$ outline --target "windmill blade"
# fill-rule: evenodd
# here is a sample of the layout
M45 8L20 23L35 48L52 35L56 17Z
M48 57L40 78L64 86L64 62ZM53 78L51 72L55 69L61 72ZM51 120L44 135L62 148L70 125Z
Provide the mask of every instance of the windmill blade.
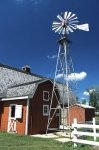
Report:
M59 26L55 31L56 32L58 32L62 27L63 26Z
M66 32L66 28L63 28L62 34L64 35Z
M75 26L77 29L77 24L71 23L73 24L69 24L69 26L72 25L70 26Z
M72 21L78 19L78 17L73 17L75 18L72 18L68 21Z
M68 19L70 19L74 17L75 15L76 17L76 14L72 14Z
M69 34L69 31L67 27L66 29L66 33Z
M51 24L56 25L60 25L62 23L58 22L55 22L55 21Z
M80 25L77 25L77 28L84 31L89 31L89 24L84 24Z
M68 31L73 32L74 32L73 29L68 26L67 25Z
M52 29L55 29L59 27L60 26L52 26Z
M72 13L73 12L69 12L67 16L67 19L69 19L69 18Z
M65 28L62 27L59 31L58 33L61 34L63 29Z
M69 24L72 24L80 22L77 20L71 20L73 21L68 21Z
M52 25L52 28L61 26L59 25Z
M64 21L64 19L59 15L57 15L57 17L60 21Z
M78 28L76 26L78 25L76 25L72 26L74 25L69 25L72 29L76 30Z
M65 12L64 15L64 19L66 20L68 12Z
M59 25L58 27L53 27L52 30L57 30L55 29L59 28Z

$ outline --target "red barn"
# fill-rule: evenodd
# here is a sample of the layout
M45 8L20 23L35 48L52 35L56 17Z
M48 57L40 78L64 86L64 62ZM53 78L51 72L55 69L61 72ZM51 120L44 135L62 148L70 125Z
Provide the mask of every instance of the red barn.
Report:
M53 82L40 76L30 73L30 69L28 66L24 67L24 70L21 70L17 69L7 66L1 64L0 67L0 85L1 83L0 90L0 95L1 99L0 104L0 131L14 132L20 134L26 134L24 135L32 134L45 133L46 131L48 118L51 95L53 86ZM53 120L50 126L54 128L59 128L59 115L55 115ZM57 100L55 94L54 96L53 107L56 107L57 103ZM57 98L59 96L58 91L56 91ZM29 70L28 71L28 72L25 71Z
M67 112L67 124L70 124L70 126L73 122L74 118L77 118L77 122L80 123L85 123L87 121L92 121L92 118L95 117L95 108L94 107L82 104L75 104L69 107L69 116L68 113L68 109Z

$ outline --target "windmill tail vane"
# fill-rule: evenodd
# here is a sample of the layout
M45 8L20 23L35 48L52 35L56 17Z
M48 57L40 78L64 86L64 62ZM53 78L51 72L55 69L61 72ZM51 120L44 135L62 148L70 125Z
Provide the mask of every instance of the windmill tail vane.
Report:
M77 25L77 28L84 31L89 31L89 24L86 23L86 24Z
M89 31L89 24L88 23L79 25L78 23L79 21L78 20L78 16L77 18L76 14L74 14L71 12L65 12L63 17L59 15L57 15L57 17L58 21L54 21L52 25L52 30L56 31L55 32L55 33L62 34L63 35L71 33L69 32L75 32L73 31L77 29L85 31Z

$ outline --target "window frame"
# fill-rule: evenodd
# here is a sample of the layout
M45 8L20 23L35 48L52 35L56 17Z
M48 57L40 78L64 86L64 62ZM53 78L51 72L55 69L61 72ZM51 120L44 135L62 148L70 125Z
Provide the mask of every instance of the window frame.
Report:
M49 101L49 91L43 91L43 101ZM45 99L44 94L47 93L48 95L48 99Z
M43 105L43 116L48 116L49 114L49 105ZM46 107L47 108L47 112L45 114L44 108Z

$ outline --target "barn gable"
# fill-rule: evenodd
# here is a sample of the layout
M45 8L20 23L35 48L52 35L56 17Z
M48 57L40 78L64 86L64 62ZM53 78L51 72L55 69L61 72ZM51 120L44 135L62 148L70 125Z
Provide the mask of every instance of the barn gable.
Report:
M36 80L38 81L29 82L22 84L18 84L20 85L13 86L7 89L6 96L6 98L21 97L28 96L29 98L33 98L33 96L39 84L44 82L48 81L52 82L49 80Z

